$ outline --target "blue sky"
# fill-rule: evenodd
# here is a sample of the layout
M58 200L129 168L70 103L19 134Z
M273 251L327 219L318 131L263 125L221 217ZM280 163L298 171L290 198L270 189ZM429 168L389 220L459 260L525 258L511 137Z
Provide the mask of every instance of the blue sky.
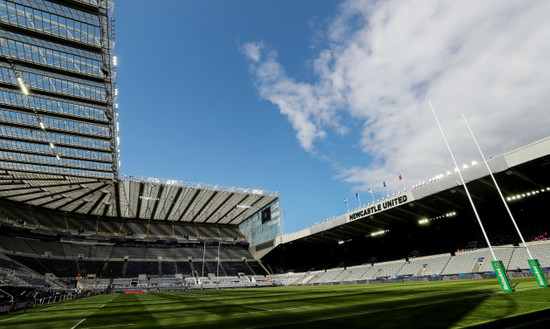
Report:
M370 186L378 196L385 194L381 181L387 181L391 193L400 189L398 175L402 174L408 187L453 168L425 101L431 99L439 113L460 162L478 161L473 144L466 142L467 132L459 119L462 112L466 113L488 156L497 155L548 135L548 60L550 56L548 6L534 1L489 1L473 6L465 2L413 1L403 4L399 1L255 1L151 1L116 1L116 49L122 173L213 184L279 191L285 222L285 232L291 232L346 211L345 197L353 207L359 205L354 193L359 192L364 202L370 199L367 191Z

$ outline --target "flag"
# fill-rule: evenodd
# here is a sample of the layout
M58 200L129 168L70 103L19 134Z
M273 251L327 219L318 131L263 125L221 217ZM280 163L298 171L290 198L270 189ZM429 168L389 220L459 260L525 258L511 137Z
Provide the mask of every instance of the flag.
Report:
M357 192L356 194L356 198L359 198L359 194Z
M402 175L400 174L399 176L399 180L402 180Z
M370 187L369 186L369 190L368 188L369 193L372 193L372 191Z
M345 204L349 203L348 202L348 200L346 199L344 199Z
M387 187L385 181L383 181L383 186L386 187Z

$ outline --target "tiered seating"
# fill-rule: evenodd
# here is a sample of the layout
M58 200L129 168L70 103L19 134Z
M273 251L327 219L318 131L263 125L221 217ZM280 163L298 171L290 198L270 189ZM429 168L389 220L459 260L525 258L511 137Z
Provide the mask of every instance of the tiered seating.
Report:
M169 262L163 261L162 263L161 261L161 266L162 276L174 275L179 272L178 271L177 267L175 262Z
M443 255L439 255L417 258L413 258L409 260L397 274L397 275L410 276L416 276L420 271L422 276L439 275L445 266L448 262L451 256L448 254ZM421 270L425 265L425 268L422 272Z
M183 285L183 281L181 279L169 278L151 278L150 281L150 286L153 287L157 287L168 286L170 287L179 286Z
M211 273L215 274L218 273L218 263L216 262L205 262L205 276L207 273ZM220 267L219 269L219 273L222 273L222 269Z
M124 267L124 262L120 261L108 261L107 264L104 274L105 277L119 277L122 275L123 265Z
M529 256L525 248L521 247L516 247L513 252L512 256L509 263L506 268L510 270L518 270L529 269L530 267L528 263ZM532 251L530 247L531 253ZM535 257L535 255L532 256Z
M25 239L19 238L10 237L6 236L2 236L0 240L0 247L5 250L10 251L12 250L23 253L27 253L31 254L35 253L33 248L31 248Z
M469 251L458 253L452 257L441 274L444 275L468 273L472 272L472 270L475 264L478 263L480 258L491 259L491 255L488 249L481 249L483 250Z
M172 257L173 253L171 248L156 248L150 247L145 249L145 258L150 259L154 259L160 257L166 258L168 257Z
M172 224L158 223L154 223L156 224L150 225L150 227L149 236L170 237L172 236Z
M221 238L216 228L216 227L209 226L197 225L197 228L199 232L201 239L207 239L218 240Z
M495 256L496 254L497 259L502 261L507 269L510 262L514 248L511 244L510 246L505 246L494 248ZM486 257L484 262L478 272L490 272L494 271L491 261L493 261L492 255L490 253Z
M106 234L110 234L110 235L118 233L120 228L121 222L122 221L116 220L100 220L99 223L98 232Z
M239 273L244 273L248 275L252 275L251 271L250 270L243 261L239 261L241 262L224 262L223 265L228 275L236 276Z
M107 258L111 256L114 246L92 246L91 249L91 254L94 256L92 257L101 258Z
M545 241L541 242L533 242L529 243L529 248L533 256L534 257L539 260L539 262L542 267L549 268L550 266L550 241Z
M426 258L426 260L429 260L428 265L425 271L424 270L424 275L440 275L445 267L447 265L451 258L451 256L447 254L443 254L445 255L437 256L433 256L433 258Z
M248 260L247 262L249 266L250 266L254 273L253 274L259 275L263 275L267 273L265 271L257 261L252 261ZM224 261L224 265L225 267L225 263Z
M348 268L345 272L346 272L347 270L349 275L344 275L342 278L343 281L347 281L349 282L366 279L368 276L369 272L370 272L374 271L374 267L370 265L360 265L362 266L357 266Z
M139 222L127 221L123 224L123 228L122 232L124 236L125 235L127 234L125 233L132 232L134 236L146 236L147 234L147 223L145 222Z
M111 257L114 258L123 258L127 256L134 259L141 259L145 258L146 247L141 247L137 246L135 247L118 247L114 248Z
M30 268L36 272L42 275L46 273L52 273L59 277L74 277L79 274L77 269L75 260L47 259L40 259L13 255L12 258L18 262Z
M183 239L187 236L189 240L194 240L198 239L198 237L196 231L193 226L185 225L177 225L176 224L175 229L176 238Z
M191 271L192 273L191 267L189 262L185 261L186 262L176 262L176 273L180 273L187 277L187 276L191 276Z
M306 274L304 273L285 273L287 274L282 274L270 275L269 278L281 284L285 285L289 285L295 282L301 278Z
M5 215L5 217L9 220L15 221L16 222L21 221L29 223L32 223L32 220L29 213L28 214L28 209L21 208L15 207L7 207L0 205L1 209Z
M218 226L219 229L222 236L222 238L229 240L233 239L234 240L236 236L238 240L241 236L237 228L235 228L224 226Z
M318 276L316 280L313 282L320 283L324 283L331 282L335 281L336 277L337 277L345 270L342 268L335 268L337 269L332 269L325 272Z
M90 219L76 218L68 217L67 220L69 227L69 229L73 230L77 230L82 229L86 233L95 233L96 231L96 226L97 220Z
M159 275L158 262L144 261L128 261L126 270L125 277L136 277L140 274L144 274Z
M184 258L191 257L195 260L196 259L202 259L203 257L203 248L191 247L189 248L176 248L176 253L180 258Z
M41 226L49 227L66 228L65 221L63 217L58 215L48 213L48 214L37 211L33 211L32 213L34 217L38 222Z
M102 274L105 262L101 261L85 261L79 260L78 262L78 266L80 270L80 275L85 276L88 274L95 274L99 277Z
M204 251L204 255L206 259L213 259L217 258L218 254L218 248L217 246L213 247L209 247L207 246Z
M405 265L405 261L403 260L398 260L400 261L395 261L391 262L376 264L373 266L374 270L373 274L370 278L387 277L395 277L401 268Z
M88 258L93 257L92 253L92 249L91 246L82 245L74 244L67 244L63 243L62 246L63 252L64 250L64 255L68 256L69 257L78 257L78 255L84 255L84 257Z
M131 279L123 278L115 278L117 279L113 279L113 281L112 286L115 288L126 288L131 286Z

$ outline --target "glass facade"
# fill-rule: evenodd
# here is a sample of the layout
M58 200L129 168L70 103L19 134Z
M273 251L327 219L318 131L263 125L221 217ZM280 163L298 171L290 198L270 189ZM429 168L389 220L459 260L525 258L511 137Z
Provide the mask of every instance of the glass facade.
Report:
M239 228L243 234L247 237L251 247L254 247L268 241L273 240L281 235L281 224L279 200L277 199L269 205L263 208L248 219L239 225ZM266 213L266 209L269 209L271 219L267 220L261 215Z
M115 126L116 116L116 93L112 55L111 14L114 4L105 0L73 0L69 1L23 0L0 0L0 107L0 169L28 172L39 172L112 179L118 177L118 149Z

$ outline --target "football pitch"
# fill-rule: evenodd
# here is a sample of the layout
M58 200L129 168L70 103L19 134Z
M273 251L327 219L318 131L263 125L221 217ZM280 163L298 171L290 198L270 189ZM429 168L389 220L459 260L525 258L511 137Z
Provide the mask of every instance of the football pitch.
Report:
M30 309L26 314L20 311L0 316L0 328L65 328L69 329L114 328L126 329L143 328L372 328L454 328L474 326L490 327L537 328L547 327L550 322L550 289L538 288L535 279L512 279L516 292L502 293L497 280L444 281L408 283L257 288L229 290L212 290L163 293L99 295Z

